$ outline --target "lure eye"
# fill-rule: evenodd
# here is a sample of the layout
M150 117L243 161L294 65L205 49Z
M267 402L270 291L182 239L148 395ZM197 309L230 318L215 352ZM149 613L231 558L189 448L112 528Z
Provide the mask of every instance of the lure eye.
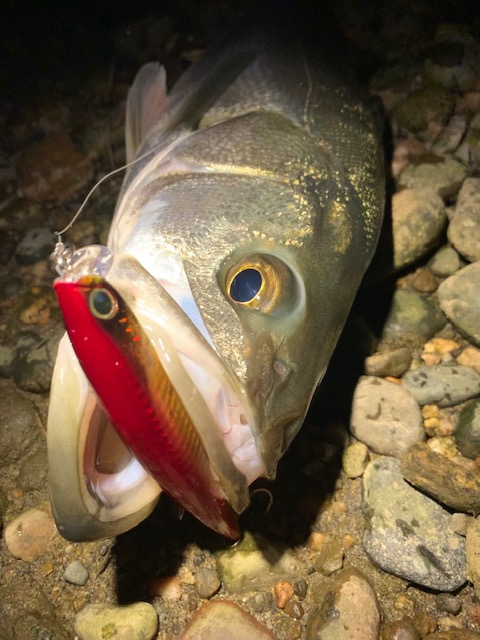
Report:
M105 288L94 288L89 295L89 307L93 315L97 318L103 320L108 320L112 318L116 315L118 308L117 300L115 298L109 290Z
M237 273L233 278L230 284L229 294L233 301L240 303L247 303L252 301L257 295L261 289L263 281L262 273L258 269L252 268L245 268Z

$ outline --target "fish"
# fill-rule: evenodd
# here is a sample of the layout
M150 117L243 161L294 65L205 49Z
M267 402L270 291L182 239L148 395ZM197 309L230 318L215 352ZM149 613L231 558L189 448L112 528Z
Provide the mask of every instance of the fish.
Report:
M381 134L378 118L356 84L334 69L336 50L328 52L316 42L272 29L231 41L194 63L167 93L165 69L154 62L141 67L129 92L126 107L126 152L129 165L112 221L107 246L91 245L69 254L54 285L67 330L60 344L52 381L47 434L52 511L60 533L69 540L92 540L117 535L135 526L152 512L162 490L216 532L234 539L239 533L238 517L249 505L249 487L258 477L274 478L279 461L300 429L314 392L324 375L360 283L375 251L383 216L385 181Z

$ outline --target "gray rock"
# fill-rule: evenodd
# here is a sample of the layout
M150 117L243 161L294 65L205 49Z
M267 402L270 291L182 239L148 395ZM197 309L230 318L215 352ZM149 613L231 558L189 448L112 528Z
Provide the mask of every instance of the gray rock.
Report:
M400 457L413 443L426 438L419 407L413 395L402 386L376 377L366 376L361 378L356 388L353 399L350 426L351 431L355 437L377 453Z
M394 194L392 200L393 255L394 268L401 269L415 262L428 253L438 242L447 221L445 208L442 200L433 189L405 189Z
M462 607L461 601L458 597L448 593L441 593L437 594L435 599L437 608L441 611L444 611L453 615L457 615L460 611Z
M0 460L0 467L21 460L35 442L41 438L41 425L33 404L21 395L9 381L0 381L0 449L1 453Z
M436 275L440 277L449 277L459 270L462 265L459 254L457 252L453 247L445 246L439 249L432 258L429 264L430 270Z
M455 436L457 445L462 454L469 458L474 459L480 456L480 398L470 402L462 408L455 431Z
M391 307L383 329L382 339L397 341L401 346L405 346L406 341L416 344L422 344L428 340L446 324L446 318L437 306L424 296L408 289L397 289L394 294Z
M404 481L400 471L400 462L394 458L382 457L369 464L363 477L364 505L367 521L363 537L364 548L375 563L388 572L425 587L450 592L462 586L466 582L465 540L451 530L451 515L434 501L414 489Z
M468 122L466 115L462 114L458 115L453 115L446 126L434 140L430 148L433 153L439 155L455 151L459 145L466 131Z
M406 346L392 351L388 351L380 353L376 353L366 358L364 365L366 374L372 376L383 377L392 376L397 377L403 374L410 366L412 358L411 351Z
M480 346L480 262L476 262L463 268L443 282L438 289L438 300L441 308L458 330L478 346Z
M83 608L77 615L74 622L74 630L80 640L106 640L105 629L108 635L116 640L153 640L157 633L158 625L157 613L151 604L144 602L138 602L127 606L117 606L105 603L90 604Z
M39 486L46 486L47 482L48 461L47 456L46 443L42 442L40 447L30 455L26 456L23 460L20 469L17 482L23 491L31 491L39 488Z
M466 178L459 193L454 215L452 220L449 225L447 234L450 241L457 250L466 258L471 262L480 260L480 178Z
M27 231L15 250L15 257L18 263L24 265L29 265L46 258L52 253L55 243L55 237L51 229L43 227L34 227Z
M215 569L205 567L201 567L196 571L195 580L195 588L198 594L202 598L211 598L220 589L221 583L218 573Z
M310 614L305 635L306 640L337 640L373 640L379 637L380 621L380 614L378 602L374 591L365 577L357 569L347 569L340 574L324 595L323 602ZM332 614L333 606L336 613Z
M408 372L403 376L403 384L413 395L420 405L431 404L437 404L441 407L454 406L480 394L480 374L470 367L459 365L434 365L422 367Z
M409 164L401 173L398 178L398 188L423 189L433 189L440 197L445 199L452 198L458 193L463 182L468 174L468 168L462 163L450 156L435 156L431 155L421 161Z
M63 576L65 581L71 584L79 586L84 586L88 580L89 576L89 573L85 566L77 559L66 566Z

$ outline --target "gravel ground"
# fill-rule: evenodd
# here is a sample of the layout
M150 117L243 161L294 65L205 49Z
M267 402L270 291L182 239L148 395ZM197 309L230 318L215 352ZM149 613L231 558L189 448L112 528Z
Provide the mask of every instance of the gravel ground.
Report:
M45 434L50 378L62 324L51 286L53 275L48 259L54 243L53 231L66 226L95 180L123 163L123 113L125 96L136 69L149 58L161 58L172 81L200 54L221 28L236 21L244 4L232 2L165 4L164 10L118 2L115 16L107 3L11 8L5 14L0 75L0 285L0 640L129 639L330 639L437 640L480 638L480 496L480 14L473 3L387 0L373 4L341 0L337 6L343 28L355 45L372 94L382 100L389 124L385 143L391 162L386 226L368 281L357 300L325 381L315 398L304 427L280 465L276 482L257 481L250 509L242 516L243 540L232 548L164 498L148 521L116 539L73 545L58 536L49 510ZM100 187L67 238L78 246L104 241L122 178L117 174Z

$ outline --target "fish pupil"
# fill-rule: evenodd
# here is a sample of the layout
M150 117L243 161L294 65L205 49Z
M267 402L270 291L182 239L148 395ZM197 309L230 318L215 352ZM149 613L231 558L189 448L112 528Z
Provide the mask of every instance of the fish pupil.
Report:
M260 290L262 285L262 275L257 269L249 268L241 271L234 277L230 285L230 293L231 297L235 302L244 303L253 300Z
M116 303L111 293L105 289L94 289L91 293L89 299L89 305L92 312L95 316L101 319L110 319L115 314L116 308Z

